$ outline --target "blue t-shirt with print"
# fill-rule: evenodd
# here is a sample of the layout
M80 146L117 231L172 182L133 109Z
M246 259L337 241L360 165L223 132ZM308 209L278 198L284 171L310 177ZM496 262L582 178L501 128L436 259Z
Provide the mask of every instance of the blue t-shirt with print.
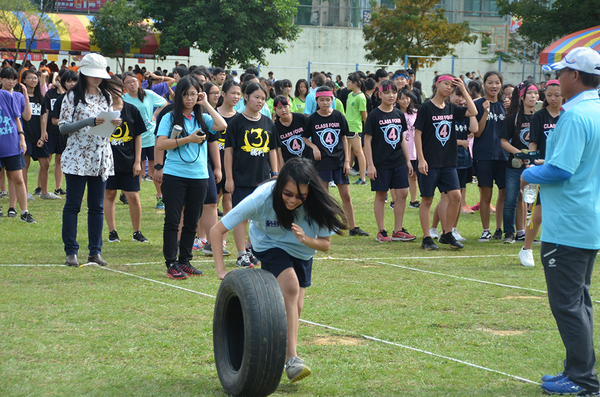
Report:
M253 248L256 252L263 252L269 249L276 248L282 249L291 256L303 260L310 260L317 251L299 242L292 230L286 230L280 226L273 205L273 192L276 181L269 181L257 187L251 195L247 197L224 216L221 221L229 231L246 219L250 219L249 234ZM303 204L294 210L296 216L294 223L303 229L306 236L314 238L331 236L334 232L326 228L321 228L314 220L308 219Z
M191 179L208 179L207 156L208 135L207 140L202 144L190 143L181 145L177 148L171 150L167 150L166 160L164 164L163 173L169 175ZM158 129L157 136L165 136L171 138L173 114L170 112L161 119ZM196 121L193 111L190 118L184 117L185 130L189 135L201 127ZM214 123L212 117L207 114L202 114L204 120L208 129L211 130ZM207 134L211 131L203 131Z
M485 128L481 135L474 139L473 148L473 161L487 160L508 161L508 153L501 146L500 134L506 116L504 105L500 100L495 102L490 102L490 108ZM486 98L479 98L473 102L478 110L477 119L478 123L484 115L483 104Z
M0 90L0 158L15 156L20 154L21 150L19 145L20 139L17 129L16 122L16 118L21 116L22 111L20 109L21 105L18 100L15 99L11 93L5 90Z

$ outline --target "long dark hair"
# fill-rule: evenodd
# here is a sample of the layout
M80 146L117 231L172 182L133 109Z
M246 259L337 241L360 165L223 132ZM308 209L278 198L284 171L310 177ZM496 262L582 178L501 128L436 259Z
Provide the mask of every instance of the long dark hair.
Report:
M87 82L86 76L82 73L80 73L80 77L78 78L77 83L72 89L74 93L74 107L76 108L81 101L84 105L87 105L85 98L88 87ZM99 88L101 93L104 97L108 105L112 105L112 99L109 92L107 90L107 79L102 79L102 80L98 88Z
M346 218L342 209L337 202L325 189L317 172L310 160L296 157L287 161L281 169L273 190L273 208L277 216L278 221L281 227L290 231L297 216L296 212L288 210L283 199L283 189L288 182L292 182L296 184L299 194L300 192L300 185L309 185L308 193L303 202L304 208L309 221L315 221L321 228L326 228L338 234L342 234L341 231L347 229Z
M62 70L66 71L61 74L59 72L60 78L60 83L62 87L65 91L68 91L65 85L67 81L73 81L77 82L79 77L77 72L67 69L62 69Z
M37 73L27 69L23 71L21 78L21 83L25 84L25 81L28 75L34 75L38 77L38 82L33 91L33 95L35 103L42 104L44 99L41 93L40 81L40 77ZM24 95L27 95L27 92L23 92Z
M417 112L416 103L416 98L413 92L409 89L405 88L399 91L398 92L398 99L400 99L402 95L404 95L410 98L410 103L408 107L407 108L406 114L413 114Z
M520 96L520 91L524 90L525 96L530 86L535 86L534 84L527 80L515 87L511 98L511 102L509 107L506 112L506 119L513 117L515 118L514 123L516 127L519 114L524 115L525 114L523 101Z
M360 77L359 73L358 72L354 72L354 73L349 74L348 79L349 80L358 85L358 86L363 94L365 94L366 90L365 84Z
M138 84L137 94L140 101L143 102L146 95L147 95L145 91L141 86L141 84ZM128 72L123 73L121 79L124 84L124 80L128 77L132 77L136 79L139 83L139 81L136 75L132 72L126 71Z
M488 71L484 76L483 80L483 84L485 87L485 83L489 77L496 75L499 79L501 88L503 85L503 77L501 73L497 71ZM504 90L500 89L497 95L497 100L502 102L503 98L503 91Z
M183 137L187 136L194 131L186 131L185 122L185 117L183 113L183 95L191 88L195 88L200 93L203 91L197 79L190 76L187 76L180 79L176 86L173 104L173 113L171 129L172 129L174 125L180 125L183 129L181 136ZM197 102L193 108L194 115L197 123L201 127L202 131L208 134L208 129L202 114L202 107Z
M307 80L305 79L299 79L296 83L294 95L294 97L299 97L300 95L299 89L301 84L305 84L307 89L305 94L305 98L307 96L309 92L310 86Z

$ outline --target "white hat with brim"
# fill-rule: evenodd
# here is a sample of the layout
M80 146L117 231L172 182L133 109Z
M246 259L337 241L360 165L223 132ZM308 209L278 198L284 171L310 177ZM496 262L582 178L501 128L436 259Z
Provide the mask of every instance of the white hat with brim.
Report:
M600 75L600 54L596 51L588 47L579 47L572 50L559 62L548 65L544 65L542 68L547 71L557 70L561 70L566 68L590 74Z
M110 79L110 76L106 70L107 64L106 59L100 54L91 53L85 55L82 60L78 71L83 75L86 76L104 79Z

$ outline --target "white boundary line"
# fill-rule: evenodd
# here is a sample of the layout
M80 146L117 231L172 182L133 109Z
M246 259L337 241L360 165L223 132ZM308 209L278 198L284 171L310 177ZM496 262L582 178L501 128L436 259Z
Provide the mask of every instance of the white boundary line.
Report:
M485 367L465 361L420 349L397 343L374 337L357 333L353 331L348 331L338 328L302 319L298 320L310 325L321 327L326 329L335 330L344 333L358 335L363 338L369 340L403 348L405 349L448 360L475 368L505 376L527 383L536 385L540 385L540 383L519 376L513 375L500 371ZM168 283L163 282L117 270L105 267L97 266L101 269L130 276L158 284L182 290L188 292L194 293L199 295L216 299L216 296L185 288Z
M68 267L64 264L0 264L0 267ZM164 265L164 262L144 262L140 263L130 263L115 265L118 266L130 266L153 265ZM192 260L192 262L203 263L211 263L214 261L212 260ZM95 265L95 263L84 263L78 267L86 266ZM382 259L387 259L386 257Z
M503 257L506 255L473 255L471 256L465 255L461 256L434 256L426 257L422 256L404 257L393 257L371 258L338 258L329 256L325 257L313 258L313 260L327 260L350 261L356 261L379 260L389 260L412 259L442 259L465 258L476 258L499 257Z

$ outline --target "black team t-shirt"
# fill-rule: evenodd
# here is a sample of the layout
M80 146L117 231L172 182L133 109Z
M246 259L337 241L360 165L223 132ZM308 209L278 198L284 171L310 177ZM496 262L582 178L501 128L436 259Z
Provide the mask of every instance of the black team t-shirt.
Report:
M133 175L133 167L135 160L135 138L146 131L146 126L142 117L136 106L123 102L123 106L120 117L123 121L121 126L117 127L110 138L110 142L113 153L115 174L129 174Z
M222 176L222 181L225 177L224 157L225 149L225 138L227 131L227 126L226 129L217 133L219 134L217 141L218 141L220 160L221 158ZM236 112L237 113L230 117L226 117L221 114L227 125L228 127L230 122L238 113Z
M546 142L548 135L554 131L559 118L559 116L554 117L548 112L547 108L544 108L534 114L531 120L530 135L530 142L533 142L537 144L537 150L540 151L540 158L545 158Z
M284 161L287 161L292 158L297 157L312 158L312 150L306 146L302 138L302 136L305 130L308 117L307 115L298 113L292 113L293 119L289 126L283 125L279 119L275 123L277 144L281 151Z
M314 161L315 168L319 171L327 171L340 169L344 166L345 156L343 142L342 138L350 133L346 119L338 110L334 110L329 116L324 117L315 112L309 116L303 136L311 139L312 143L316 145L321 152L321 161Z
M524 149L528 149L530 136L530 124L532 115L525 115L521 113L517 115L507 118L500 133L500 137L508 140L511 144L511 145L520 150ZM515 156L510 152L508 161L506 163L506 168L512 168L512 160ZM515 124L515 118L517 118L517 122ZM521 168L525 168L524 164Z
M457 138L454 124L463 120L467 111L467 107L460 107L451 103L446 103L443 109L438 108L432 101L427 101L419 107L414 127L422 132L421 136L423 155L430 168L457 167Z
M41 115L45 113L45 108L43 103L37 103L35 97L30 96L29 99L31 111L31 119L27 121L22 119L23 128L25 136L28 142L35 143L41 138Z
M52 113L59 97L61 96L56 89L57 88L53 88L48 90L44 98L44 107L49 113L47 120L46 130L48 134L60 135L60 131L58 125L54 125L52 122Z
M373 161L376 168L381 169L390 169L398 167L406 163L402 149L403 136L407 128L407 123L403 112L397 108L393 108L391 112L387 113L378 108L374 108L369 114L365 123L364 133L372 136L371 144L373 156Z
M487 160L506 161L508 158L508 153L501 147L500 132L505 121L505 110L503 102L498 101L494 102L490 102L490 107L485 128L479 137L474 139L473 150L473 161ZM484 111L483 104L486 98L480 98L474 101L474 103L478 111L477 118L478 123L482 119Z
M227 127L227 131L225 137L225 148L233 147L233 165L232 169L235 186L246 187L255 187L269 178L270 174L269 152L277 148L276 138L274 134L274 124L271 119L261 114L259 120L255 121L250 120L240 113L233 117Z
M472 166L472 159L470 154L469 149L457 145L457 169L466 169ZM457 140L468 140L469 131L471 118L466 117L460 122L455 122L455 128Z

